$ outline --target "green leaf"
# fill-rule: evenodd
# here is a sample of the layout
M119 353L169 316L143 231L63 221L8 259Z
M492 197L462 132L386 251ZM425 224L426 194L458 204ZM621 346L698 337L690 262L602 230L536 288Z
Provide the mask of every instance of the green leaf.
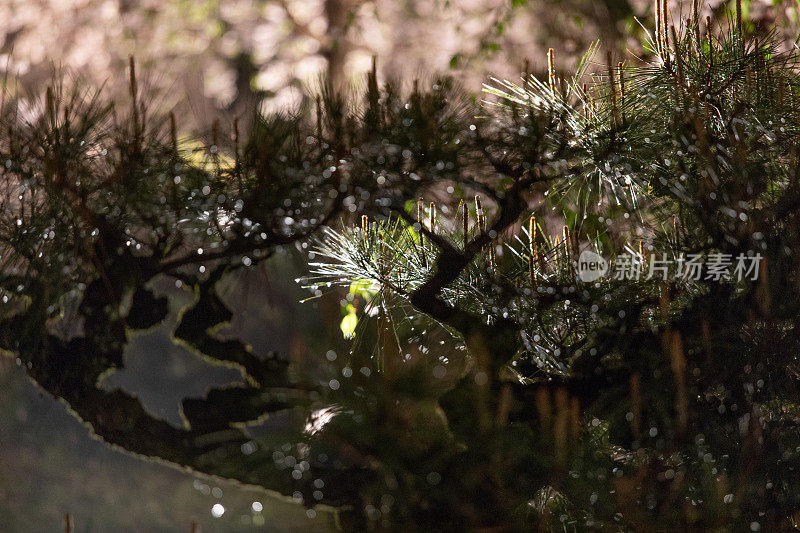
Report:
M340 328L345 339L351 339L354 337L356 328L358 323L358 318L356 314L355 310L352 306L348 306L350 312L341 320Z
M368 301L377 292L373 290L373 283L369 280L357 279L352 281L350 286L349 293L355 296L360 296Z

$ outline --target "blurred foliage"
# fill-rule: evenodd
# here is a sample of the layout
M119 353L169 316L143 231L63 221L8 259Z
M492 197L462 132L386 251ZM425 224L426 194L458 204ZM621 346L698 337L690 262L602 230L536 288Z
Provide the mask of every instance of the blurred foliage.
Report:
M410 71L434 72L452 65L469 84L480 82L487 68L499 75L518 74L524 57L541 57L544 44L555 45L572 55L586 47L583 33L612 41L621 39L624 24L631 27L634 9L627 0L595 3L582 0L559 2L453 2L438 0L383 1L327 0L306 1L288 0L185 1L121 0L56 0L32 3L22 0L11 0L0 6L1 68L30 87L48 82L52 63L75 70L94 84L108 83L110 91L125 95L124 70L127 55L133 53L146 70L155 73L147 83L165 95L167 107L188 96L192 109L202 120L214 115L241 115L261 97L275 110L295 100L299 86L316 83L322 71L338 83L361 77L374 54L387 77L406 77Z

